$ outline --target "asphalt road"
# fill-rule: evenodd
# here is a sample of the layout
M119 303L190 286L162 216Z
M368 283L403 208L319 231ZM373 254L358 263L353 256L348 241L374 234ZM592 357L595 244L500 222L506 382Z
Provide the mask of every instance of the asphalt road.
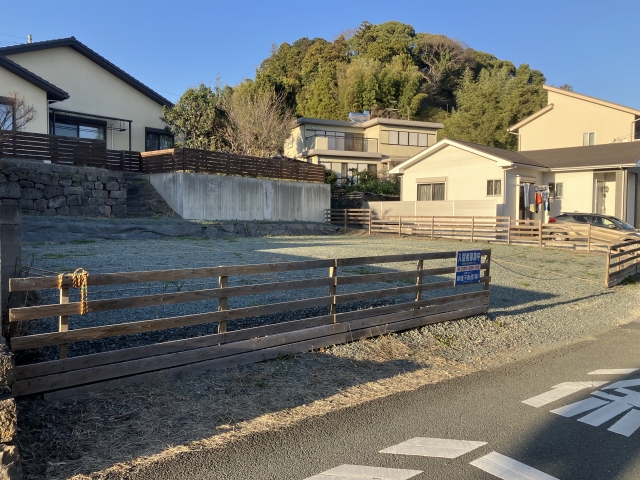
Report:
M277 433L255 435L221 449L193 452L153 465L129 478L154 480L167 479L203 479L245 480L252 479L303 480L344 464L418 470L424 472L410 478L414 480L435 479L493 479L497 478L469 463L494 451L562 480L577 479L640 479L640 429L629 437L607 431L620 417L596 427L577 421L582 415L567 419L549 411L590 397L595 388L582 390L537 409L521 401L538 395L563 382L606 381L640 378L640 371L625 375L586 375L596 369L640 367L640 321L605 332L586 341L545 353L523 361L371 402L365 405L309 420ZM455 459L386 454L379 451L415 437L427 437L488 442L484 445Z

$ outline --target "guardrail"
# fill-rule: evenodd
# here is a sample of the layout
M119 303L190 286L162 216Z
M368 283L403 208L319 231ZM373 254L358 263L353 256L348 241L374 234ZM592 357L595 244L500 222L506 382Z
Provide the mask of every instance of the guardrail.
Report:
M612 287L622 282L629 277L640 273L640 240L623 242L613 245L608 248L606 263L605 287Z
M285 354L300 352L439 322L454 320L488 312L491 250L481 250L484 275L480 278L481 290L475 285L457 285L451 275L455 273L456 251L303 261L190 269L93 274L87 277L90 300L73 302L68 297L73 284L73 276L10 279L10 292L20 292L51 289L60 290L60 303L9 309L9 322L23 322L58 316L59 331L14 337L9 341L12 352L59 345L59 359L17 367L17 376L11 392L17 396L44 392L165 369L193 368L212 369L259 361ZM219 333L67 358L67 345L71 343L217 322ZM134 308L162 306L216 299L215 311L165 318L157 318L82 328L70 328L83 311L88 314ZM90 299L101 291L94 287L155 282L158 288L164 283L215 277L219 288L116 298ZM229 308L228 298L278 292L291 292L305 289L326 289L324 294L291 301L240 308ZM236 328L244 318L310 309L314 307L327 307L325 315L246 328ZM283 273L297 271L311 271L325 268L329 276L264 283L247 280L246 275ZM372 273L364 266L390 264L415 261L415 270L388 271ZM360 302L387 299L390 304L363 309ZM340 291L343 286L356 286L369 283L370 288L358 291ZM409 285L381 287L380 282L401 281ZM436 260L453 260L450 266L424 264ZM357 267L356 274L345 275L342 267ZM446 295L425 294L449 289ZM234 277L235 286L229 286L229 277ZM411 301L397 297L411 294Z

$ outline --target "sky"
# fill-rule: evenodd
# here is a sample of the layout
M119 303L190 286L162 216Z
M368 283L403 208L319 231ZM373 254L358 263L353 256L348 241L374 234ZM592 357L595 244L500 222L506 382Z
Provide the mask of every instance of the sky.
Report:
M4 20L0 25L0 45L24 43L29 33L37 41L73 36L173 102L188 88L202 82L213 85L217 77L232 86L245 78L253 78L257 67L269 55L273 44L291 43L302 37L333 39L343 32L356 28L365 20L375 24L395 20L412 25L416 31L443 34L518 65L524 62L541 71L552 85L571 84L577 92L640 109L640 69L637 24L640 19L640 0L538 0L534 1L472 0L421 1L389 0L262 1L240 0L201 1L193 0L112 0L105 2L78 0L32 0L28 3L1 1Z

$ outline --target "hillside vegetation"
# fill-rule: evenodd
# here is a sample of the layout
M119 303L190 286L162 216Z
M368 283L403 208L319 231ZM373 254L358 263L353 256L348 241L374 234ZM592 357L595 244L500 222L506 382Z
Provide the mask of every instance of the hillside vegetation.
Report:
M275 92L284 96L286 106L298 116L345 120L349 112L368 110L376 117L444 122L446 127L441 136L505 148L516 149L517 138L507 133L505 129L546 105L546 92L541 88L546 79L541 72L523 64L517 67L511 62L474 49L457 40L442 35L416 32L411 25L392 21L376 25L366 22L353 32L341 35L331 42L321 38L302 38L294 42L274 46L271 55L263 61L251 83L257 90Z

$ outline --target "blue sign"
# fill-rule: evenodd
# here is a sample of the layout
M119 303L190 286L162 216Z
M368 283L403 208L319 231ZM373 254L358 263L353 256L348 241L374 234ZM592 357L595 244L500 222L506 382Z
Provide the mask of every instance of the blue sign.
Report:
M481 250L469 250L465 251L457 251L457 258L455 282L455 285L478 283L480 282L480 277L481 261L482 255Z

